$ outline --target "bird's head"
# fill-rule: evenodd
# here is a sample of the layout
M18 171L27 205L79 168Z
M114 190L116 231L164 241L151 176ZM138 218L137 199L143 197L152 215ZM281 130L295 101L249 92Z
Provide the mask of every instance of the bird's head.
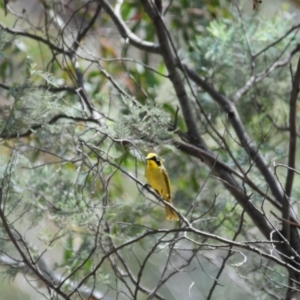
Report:
M146 161L153 162L154 162L159 166L161 166L162 162L162 160L160 159L156 153L149 153L146 158Z

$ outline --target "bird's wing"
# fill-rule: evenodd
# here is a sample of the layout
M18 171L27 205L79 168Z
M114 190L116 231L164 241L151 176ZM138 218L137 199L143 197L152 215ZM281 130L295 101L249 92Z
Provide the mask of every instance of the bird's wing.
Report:
M169 178L166 170L163 166L161 169L163 175L164 183L165 181L167 192L166 190L166 195L163 195L167 197L166 198L165 200L171 200L171 191Z

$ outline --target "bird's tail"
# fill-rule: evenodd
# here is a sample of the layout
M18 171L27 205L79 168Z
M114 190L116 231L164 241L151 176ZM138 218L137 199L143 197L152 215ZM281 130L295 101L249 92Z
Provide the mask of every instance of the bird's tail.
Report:
M166 218L167 220L174 221L178 221L179 219L178 215L173 209L166 205L165 204ZM170 202L171 204L173 203L171 202Z

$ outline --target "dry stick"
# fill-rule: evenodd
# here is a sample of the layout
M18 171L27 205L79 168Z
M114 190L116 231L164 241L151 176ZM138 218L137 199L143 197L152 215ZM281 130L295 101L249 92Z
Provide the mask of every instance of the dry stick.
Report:
M154 245L148 253L144 259L142 264L140 265L140 269L137 275L136 285L134 293L134 295L133 299L138 300L138 293L141 280L143 272L144 272L146 265L146 264L151 256L154 252L158 246L160 246L161 241L162 237L159 241L154 244Z
M143 40L136 35L128 28L126 24L118 13L118 11L114 11L114 10L110 4L109 1L103 0L98 0L98 1L101 5L105 11L111 18L118 30L120 34L125 40L125 42L127 42L137 48L145 51L151 53L160 53L160 48L158 44L151 43Z
M61 48L50 42L49 40L42 37L28 32L24 30L13 28L8 27L2 23L0 23L0 29L4 29L2 30L13 35L21 36L26 37L35 41L40 42L48 46L49 48L54 50L59 53L64 54L70 54L70 52L65 50L64 48Z
M293 222L285 219L278 216L273 212L271 211L270 213L276 218L281 221L289 224L298 228L300 228L300 224L298 223Z
M206 300L210 300L216 287L218 283L218 281L225 267L225 265L227 261L232 255L232 246L230 246L229 249L229 251L226 256L223 260L221 267L210 290ZM235 241L240 233L241 232L244 221L245 209L244 209L241 215L240 223L238 228L234 235L233 239L231 240Z
M6 134L5 131L5 127L0 134L0 138L7 139L11 139L25 137L29 136L37 130L42 128L45 124L49 124L50 125L55 124L58 120L63 119L73 120L79 122L90 122L94 123L99 124L99 122L93 118L85 118L69 116L64 114L58 114L53 117L47 122L31 126L27 131L23 132L18 132L10 134Z

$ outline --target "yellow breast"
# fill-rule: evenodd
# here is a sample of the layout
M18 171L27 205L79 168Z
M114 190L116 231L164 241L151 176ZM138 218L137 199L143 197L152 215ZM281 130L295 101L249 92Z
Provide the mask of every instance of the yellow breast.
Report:
M145 174L146 177L148 182L151 186L154 189L166 200L170 200L171 198L170 185L168 177L166 171L163 166L157 166L157 164L153 161L149 160L147 162Z

